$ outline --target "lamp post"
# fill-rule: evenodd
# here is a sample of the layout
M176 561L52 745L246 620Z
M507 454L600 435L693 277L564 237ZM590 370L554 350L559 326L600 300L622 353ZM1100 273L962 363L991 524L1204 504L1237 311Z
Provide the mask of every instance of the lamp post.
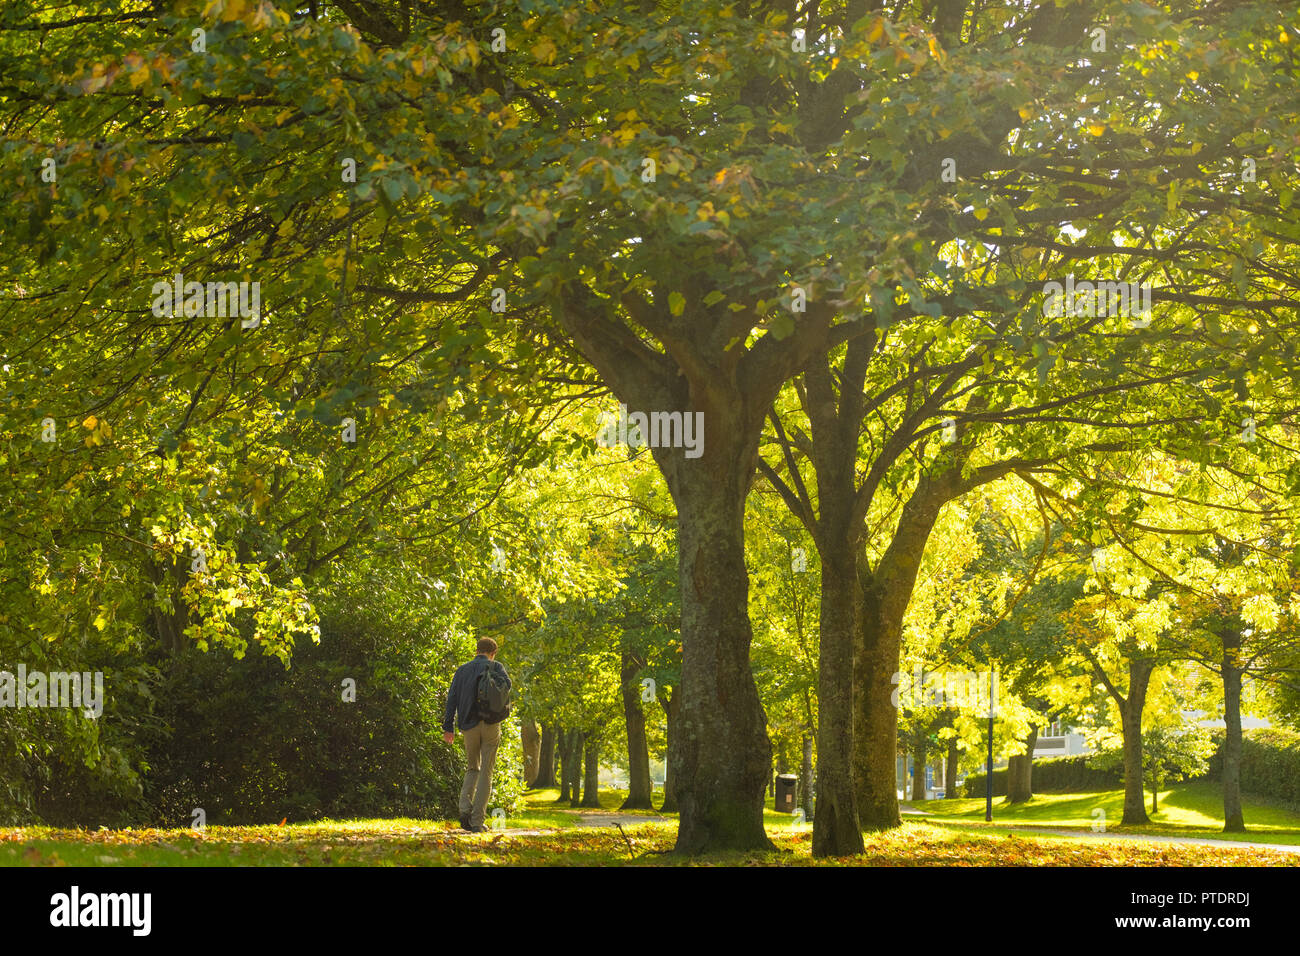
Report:
M988 741L987 748L986 789L986 822L992 822L993 768L993 745L995 701L997 682L996 672L990 672L988 725L987 732Z
M993 767L993 742L994 720L991 708L990 710L987 733L988 739L988 745L986 771L986 822L992 822L992 795L993 783L992 779Z

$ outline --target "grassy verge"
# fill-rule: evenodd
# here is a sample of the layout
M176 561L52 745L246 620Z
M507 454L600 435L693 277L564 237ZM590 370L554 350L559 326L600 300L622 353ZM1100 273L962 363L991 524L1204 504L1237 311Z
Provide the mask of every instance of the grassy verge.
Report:
M1147 826L1122 826L1123 792L1119 790L1092 793L1038 794L1027 804L1007 805L1004 798L995 799L993 807L994 824L984 823L985 802L981 799L926 801L913 806L929 814L927 822L960 824L964 826L997 828L999 823L1093 832L1094 826L1104 822L1107 833L1189 837L1233 841L1300 845L1300 812L1247 797L1242 799L1248 833L1223 834L1222 795L1215 783L1199 782L1170 788L1159 795L1159 809Z

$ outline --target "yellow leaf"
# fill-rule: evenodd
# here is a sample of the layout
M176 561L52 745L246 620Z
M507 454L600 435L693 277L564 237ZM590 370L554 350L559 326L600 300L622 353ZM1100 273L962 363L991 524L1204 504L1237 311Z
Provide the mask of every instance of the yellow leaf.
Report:
M532 56L539 62L543 62L549 64L553 63L556 57L557 49L553 41L548 37L542 37L531 49Z
M89 430L93 430L98 424L98 419L92 415L86 418L82 423L82 426Z
M867 43L875 43L882 35L884 31L884 19L878 17L867 37Z
M1027 106L1019 108L1019 115L1022 121L1028 121L1033 115L1033 110Z
M982 222L989 215L989 210L985 208L973 210L973 214L977 220Z
M273 9L269 3L261 2L258 6L257 10L250 22L251 28L259 30L271 26Z
M128 78L132 88L137 88L148 82L150 76L150 72L147 65L141 64L137 69L128 74Z
M1105 124L1092 124L1087 127L1088 132L1092 135L1098 137L1104 134L1106 130Z

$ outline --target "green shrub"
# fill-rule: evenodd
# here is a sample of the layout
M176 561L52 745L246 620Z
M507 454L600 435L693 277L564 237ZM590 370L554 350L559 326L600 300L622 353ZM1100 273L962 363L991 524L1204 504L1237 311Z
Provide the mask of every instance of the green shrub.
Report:
M1244 732L1241 768L1241 787L1244 792L1295 805L1300 805L1300 734L1280 729L1253 729ZM1217 766L1221 772L1221 755Z
M1285 729L1249 729L1243 732L1241 785L1243 793L1300 806L1300 734ZM1035 759L1032 775L1033 792L1089 792L1117 789L1123 786L1122 766L1111 770L1100 770L1087 766L1092 755ZM1222 779L1222 751L1225 731L1221 728L1209 731L1215 743L1215 751L1204 774L1188 778L1219 783ZM973 773L965 779L965 796L975 798L984 797L984 773ZM994 796L1006 796L1006 769L994 771Z
M343 611L322 619L320 645L299 641L290 670L272 657L252 656L237 660L226 650L194 651L171 661L168 677L160 691L157 715L163 723L151 744L146 792L154 823L189 825L194 808L203 808L208 823L262 823L330 817L383 816L454 817L464 761L463 749L441 740L442 710L452 667L449 640L435 647L427 636L409 634L357 611ZM355 681L355 703L344 700L344 681Z
M28 672L102 672L103 711L93 720L77 709L60 707L36 708L0 707L0 826L44 823L61 826L94 825L127 825L137 819L141 804L142 749L132 735L148 705L147 686L154 673L113 649L83 644L45 646L43 642L13 650L0 645L5 663L1 668L17 674L17 661L26 665Z
M1093 792L1114 789L1122 786L1122 772L1097 770L1089 766L1089 754L1063 757L1039 758L1034 761L1031 780L1033 792ZM985 796L984 773L977 773L967 776L965 783L967 796L976 798ZM995 769L993 779L994 796L1006 797L1007 793L1006 773L1005 769Z
M986 794L986 774L982 772L968 774L964 781L965 795L969 798L984 798ZM1007 797L1007 768L993 770L993 797ZM1035 763L1035 772L1038 767Z

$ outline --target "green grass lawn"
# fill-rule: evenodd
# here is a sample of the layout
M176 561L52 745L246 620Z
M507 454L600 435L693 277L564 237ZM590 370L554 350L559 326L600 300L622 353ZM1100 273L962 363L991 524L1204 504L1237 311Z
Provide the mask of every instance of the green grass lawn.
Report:
M1123 810L1123 790L1115 790L1092 793L1036 794L1029 803L1008 806L1003 798L995 798L993 806L994 824L984 823L985 803L983 799L936 800L907 805L931 814L928 823L950 822L970 826L992 826L1008 823L1092 832L1094 823L1101 822L1094 812L1100 808L1105 814L1106 832L1219 839L1219 840L1300 845L1300 813L1243 796L1243 809L1249 833L1241 834L1223 834L1222 795L1218 785L1210 782L1196 782L1173 787L1160 793L1157 813L1151 816L1151 824L1138 827L1120 826ZM1147 792L1147 810L1150 815L1150 796Z
M260 826L209 826L203 834L187 829L69 830L41 827L0 829L0 866L423 866L478 865L614 866L630 865L863 866L1248 866L1269 865L1300 866L1300 855L1245 848L1188 846L1064 837L983 827L981 801L928 802L923 808L946 812L924 820L909 818L901 828L865 835L866 854L849 859L812 860L812 827L767 807L764 820L776 852L727 853L687 860L669 854L676 834L676 818L645 810L620 821L623 832L612 826L582 826L582 816L617 813L626 792L602 791L600 809L573 810L556 802L556 790L529 792L520 810L506 820L504 831L468 834L454 821L409 819L328 821ZM1012 811L995 807L995 819L1055 827L1091 827L1093 807L1106 807L1108 819L1119 817L1119 794L1045 796ZM1212 806L1208 795L1194 786L1170 791L1169 818L1157 830L1198 836ZM1247 804L1247 820L1272 827L1247 839L1297 837L1300 816L1283 811L1267 820L1255 804Z

